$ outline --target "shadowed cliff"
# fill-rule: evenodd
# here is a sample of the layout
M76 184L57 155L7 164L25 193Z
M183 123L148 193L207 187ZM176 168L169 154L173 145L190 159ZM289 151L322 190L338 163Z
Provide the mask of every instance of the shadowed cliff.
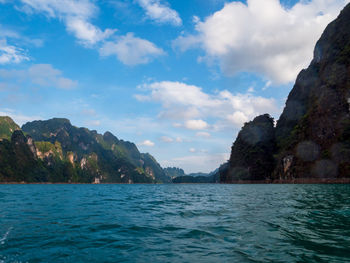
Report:
M315 47L313 60L307 69L300 71L294 86L289 95L284 109L274 129L272 120L261 126L259 119L266 115L260 116L245 125L242 129L233 145L228 168L220 173L221 181L227 183L239 180L291 181L303 178L316 179L332 178L333 179L350 177L350 87L350 4L348 4L339 15L337 19L328 25ZM264 139L260 142L260 138Z

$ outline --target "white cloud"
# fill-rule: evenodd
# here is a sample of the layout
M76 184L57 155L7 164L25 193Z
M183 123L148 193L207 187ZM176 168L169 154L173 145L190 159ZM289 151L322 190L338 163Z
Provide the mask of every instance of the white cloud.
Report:
M254 87L249 87L247 91L249 93L254 93L255 91Z
M163 136L160 138L162 142L170 143L174 141L174 139L170 137L166 136Z
M73 18L67 18L67 30L72 33L78 38L81 43L87 46L91 45L96 44L96 43L108 38L115 33L116 30L108 29L107 29L103 31L99 29L99 28L84 20L76 17L71 17Z
M178 137L174 140L177 140L175 141L180 143L184 141L183 140L181 137Z
M205 129L209 127L208 123L207 123L204 121L200 119L198 120L188 120L185 122L185 126L187 129L196 130L201 130Z
M203 137L207 138L211 137L211 134L207 132L197 132L196 135L198 137Z
M241 125L241 124L246 122L250 120L248 118L243 112L239 111L237 111L232 114L228 115L227 114L226 120L230 122L235 125Z
M194 148L190 148L189 151L190 152L194 153L195 151L196 153L196 149Z
M0 77L10 80L18 82L28 82L32 84L44 87L53 87L63 89L71 89L77 87L77 82L67 78L63 77L61 71L52 67L52 65L48 64L36 64L31 66L25 70L12 70L0 69Z
M176 26L180 26L182 24L182 20L177 12L166 5L162 4L160 0L136 0L139 4L146 12L147 17L148 17L158 23L169 23Z
M140 90L149 91L149 94L134 97L141 101L152 101L159 102L162 106L162 110L157 117L169 120L175 120L174 127L183 127L194 130L207 129L214 127L214 129L221 129L234 126L240 128L242 124L260 114L270 113L273 116L277 116L281 110L277 105L276 101L272 98L266 98L254 95L250 93L244 94L233 94L226 90L213 94L203 92L201 88L193 85L188 85L184 83L165 81L163 82L156 82L140 86ZM213 118L216 122L212 127L206 122L206 118Z
M156 144L155 143L149 140L146 140L142 142L137 145L144 146L152 147Z
M99 10L92 1L86 0L77 0L73 1L69 0L21 0L23 6L19 9L29 14L36 13L42 13L51 18L56 18L62 21L66 26L67 30L73 34L79 41L81 43L86 46L91 46L111 36L116 31L111 29L107 29L103 31L98 27L94 25L90 22Z
M29 60L28 56L27 56L23 50L15 46L9 45L7 43L6 39L0 39L0 64L19 63L23 61Z
M107 56L116 55L118 59L122 62L127 65L131 65L144 64L150 62L154 58L165 54L165 52L150 41L136 37L131 33L129 33L124 36L119 37L119 38L116 42L108 41L103 44L99 51L101 56Z
M185 37L181 36L172 44L184 50L197 45L204 49L209 59L213 58L218 60L224 73L231 75L244 71L257 73L276 83L286 83L294 81L299 71L310 63L312 58L314 45L327 25L334 19L349 0L336 0L332 1L322 0L301 1L289 9L284 8L278 0L248 0L246 5L238 1L226 3L224 7L202 21L197 22L195 27L197 34Z

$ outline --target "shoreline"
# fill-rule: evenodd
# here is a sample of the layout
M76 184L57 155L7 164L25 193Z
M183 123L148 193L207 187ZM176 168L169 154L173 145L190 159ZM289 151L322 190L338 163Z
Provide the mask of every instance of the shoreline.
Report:
M251 180L238 180L230 182L220 183L221 184L350 184L350 178L294 178L296 179L282 180L284 179L266 180L255 180L257 181Z
M223 185L228 184L226 185L233 184L350 184L350 178L295 178L297 179L283 180L237 180L229 182L217 183L163 183L166 184L172 184L176 185L183 184L219 184ZM128 185L128 183L98 183L100 184L92 183L84 183L50 182L0 182L0 185L25 185L23 184L32 185L60 185L58 184L67 185L108 185L114 184L123 185ZM158 184L146 183L133 183L130 185L137 185L142 184L149 185L153 185Z

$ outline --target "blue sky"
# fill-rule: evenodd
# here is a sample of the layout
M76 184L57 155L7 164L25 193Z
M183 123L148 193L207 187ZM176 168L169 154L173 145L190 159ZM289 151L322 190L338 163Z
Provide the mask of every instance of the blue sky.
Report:
M209 172L228 159L231 145L243 123L252 119L258 114L269 113L276 119L282 111L285 101L299 71L310 63L315 43L328 23L334 19L349 0L319 0L303 1L287 0L283 1L273 0L226 1L218 0L95 0L0 0L0 115L10 115L19 125L31 120L58 117L69 118L73 125L87 127L102 133L108 130L114 133L118 138L135 142L141 151L152 153L163 167L172 166L181 167L187 172Z

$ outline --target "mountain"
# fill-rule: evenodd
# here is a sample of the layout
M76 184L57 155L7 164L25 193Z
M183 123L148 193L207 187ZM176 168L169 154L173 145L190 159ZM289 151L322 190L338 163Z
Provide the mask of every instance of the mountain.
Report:
M193 173L186 175L184 172L183 175L182 175L175 177L172 178L172 182L175 183L219 183L220 179L220 177L219 168L209 173ZM172 169L180 169L178 168L169 168ZM179 170L183 171L182 169Z
M201 176L205 177L209 176L209 173L198 172L196 173L192 173L188 174L188 176L197 177Z
M0 116L0 139L5 139L10 140L13 132L16 130L20 130L20 128L10 117L4 116Z
M240 180L263 180L270 176L274 169L274 160L273 155L276 148L274 126L274 120L267 114L256 117L253 121L246 123L238 135L236 140L233 145L231 151L231 155L229 161L229 172L222 175L222 181L229 182Z
M274 129L273 120L267 115L263 115L256 118L251 122L245 124L232 147L231 155L228 168L220 173L221 181L225 183L240 181L295 182L316 182L328 179L335 181L350 177L350 29L350 4L348 4L339 15L337 19L328 25L315 47L314 52L314 57L308 68L301 71L298 76L294 86L289 95L284 109Z
M174 167L166 167L168 168L164 168L164 171L166 175L172 178L183 176L185 176L185 173L183 169Z
M9 141L6 136L0 143L0 169L0 181L48 182L78 182L89 183L93 182L120 183L168 183L172 180L165 175L164 171L151 155L140 153L135 144L120 140L108 131L103 136L92 129L74 127L69 120L61 118L55 118L50 120L29 122L22 126L22 130L17 126L11 125L12 130L16 127ZM0 122L0 130L9 131L7 123L15 124L9 117L4 117L8 121L4 124Z

